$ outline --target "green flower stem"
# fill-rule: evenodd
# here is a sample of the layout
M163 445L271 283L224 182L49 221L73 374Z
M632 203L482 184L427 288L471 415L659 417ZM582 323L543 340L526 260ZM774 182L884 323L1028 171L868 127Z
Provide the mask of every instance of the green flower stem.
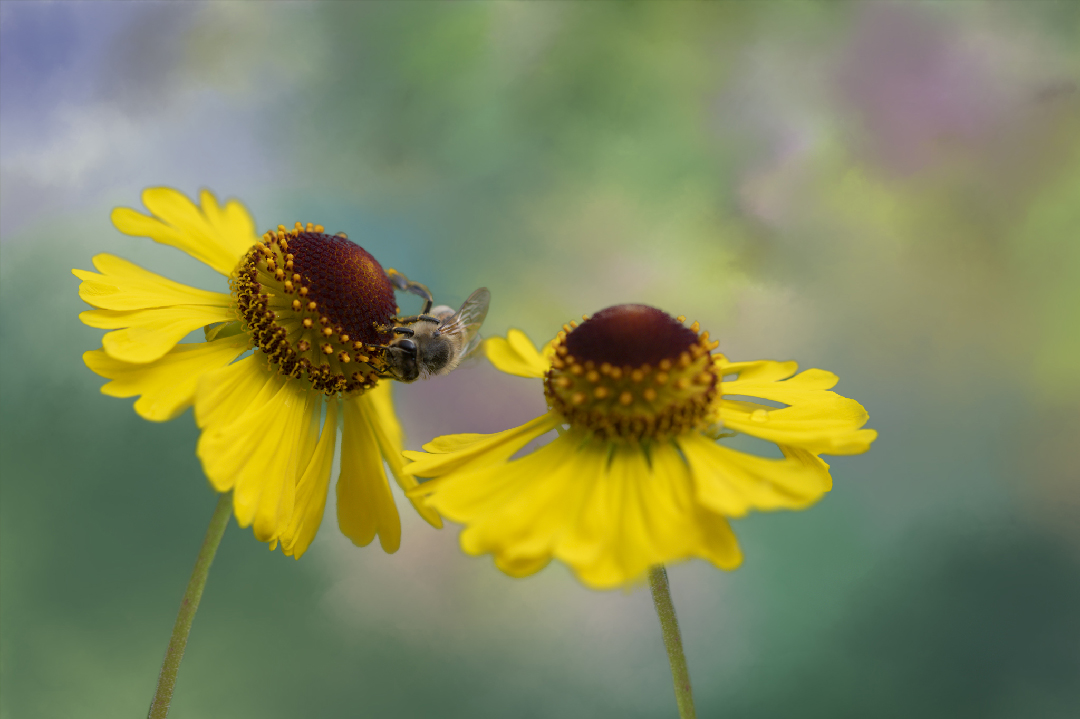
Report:
M156 691L149 710L148 719L165 719L169 710L179 668L193 621L206 583L209 570L231 515L231 493L222 493L219 498L181 603L160 673Z
M655 607L659 618L671 668L675 693L680 719L695 719L696 713L693 702L691 685L677 620L671 597L667 573L664 565L657 565L649 569L649 582Z

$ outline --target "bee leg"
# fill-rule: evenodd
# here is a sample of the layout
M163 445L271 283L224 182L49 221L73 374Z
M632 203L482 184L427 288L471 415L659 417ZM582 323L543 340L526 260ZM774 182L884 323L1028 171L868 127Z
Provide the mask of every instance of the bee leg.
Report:
M421 314L426 315L430 310L433 304L433 298L429 289L423 284L409 280L405 275L392 268L388 268L387 273L392 285L398 290L410 293L418 296L425 300Z

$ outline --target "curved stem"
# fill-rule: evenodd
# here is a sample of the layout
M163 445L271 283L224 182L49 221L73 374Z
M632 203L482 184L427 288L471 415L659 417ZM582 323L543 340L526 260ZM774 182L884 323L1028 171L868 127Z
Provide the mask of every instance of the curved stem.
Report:
M674 607L672 602L666 568L662 565L657 565L649 569L649 582L655 607L659 618L671 668L675 693L680 719L695 719L696 714L693 702L691 686L680 633Z
M181 603L160 673L156 691L149 710L148 719L163 719L167 716L179 668L193 621L206 583L208 573L231 514L231 494L223 493L219 498Z

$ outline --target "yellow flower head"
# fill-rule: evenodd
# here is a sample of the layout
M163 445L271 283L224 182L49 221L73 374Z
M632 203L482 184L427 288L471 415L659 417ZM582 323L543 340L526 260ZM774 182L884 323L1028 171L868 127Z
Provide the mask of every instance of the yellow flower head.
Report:
M805 509L831 488L829 468L818 454L855 454L867 451L877 432L861 428L869 418L860 404L829 391L838 377L816 368L797 374L796 362L729 362L697 327L646 305L619 305L565 326L541 354L521 331L511 330L506 339L492 338L485 344L488 357L503 372L542 379L550 411L522 426L492 435L469 434L438 437L419 452L405 452L412 461L404 471L433 479L408 492L452 520L465 524L460 543L468 554L492 553L499 569L514 577L532 575L555 557L569 565L583 583L595 588L611 588L639 580L649 567L698 556L730 571L741 563L741 553L727 520L752 510ZM717 440L743 433L777 444L783 458L768 458L737 451ZM530 442L553 429L558 438L523 457L510 459ZM778 407L736 397L765 399L786 406Z
M210 292L176 283L113 255L101 254L92 259L98 272L72 270L81 279L80 298L97 308L79 315L86 325L112 330L104 336L102 349L83 354L91 370L111 380L101 391L114 397L139 397L134 406L138 414L151 421L169 421L192 405L201 431L197 452L211 485L220 493L232 490L235 515L240 526L253 526L256 538L299 558L311 543L323 516L339 422L343 423L341 473L336 487L339 528L356 544L367 545L378 534L383 549L393 553L400 544L400 522L383 467L384 457L399 484L407 490L417 481L402 470L401 431L393 410L389 385L379 379L393 374L382 351L398 318L394 294L396 284L372 255L342 236L327 235L321 226L299 223L257 236L249 212L235 200L221 207L211 193L202 191L199 206L174 189L150 188L141 196L150 215L126 208L116 208L111 217L118 230L179 248L229 278L230 293ZM434 526L442 526L438 514L414 501L420 514ZM187 334L205 326L205 342L178 344Z

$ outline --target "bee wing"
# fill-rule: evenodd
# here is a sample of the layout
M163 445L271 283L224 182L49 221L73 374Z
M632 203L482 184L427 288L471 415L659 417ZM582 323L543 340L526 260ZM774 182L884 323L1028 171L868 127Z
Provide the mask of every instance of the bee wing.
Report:
M437 330L440 334L451 333L464 335L466 352L474 349L479 340L478 332L486 316L490 300L490 293L486 287L482 287L473 292L466 300L456 313L442 321Z

